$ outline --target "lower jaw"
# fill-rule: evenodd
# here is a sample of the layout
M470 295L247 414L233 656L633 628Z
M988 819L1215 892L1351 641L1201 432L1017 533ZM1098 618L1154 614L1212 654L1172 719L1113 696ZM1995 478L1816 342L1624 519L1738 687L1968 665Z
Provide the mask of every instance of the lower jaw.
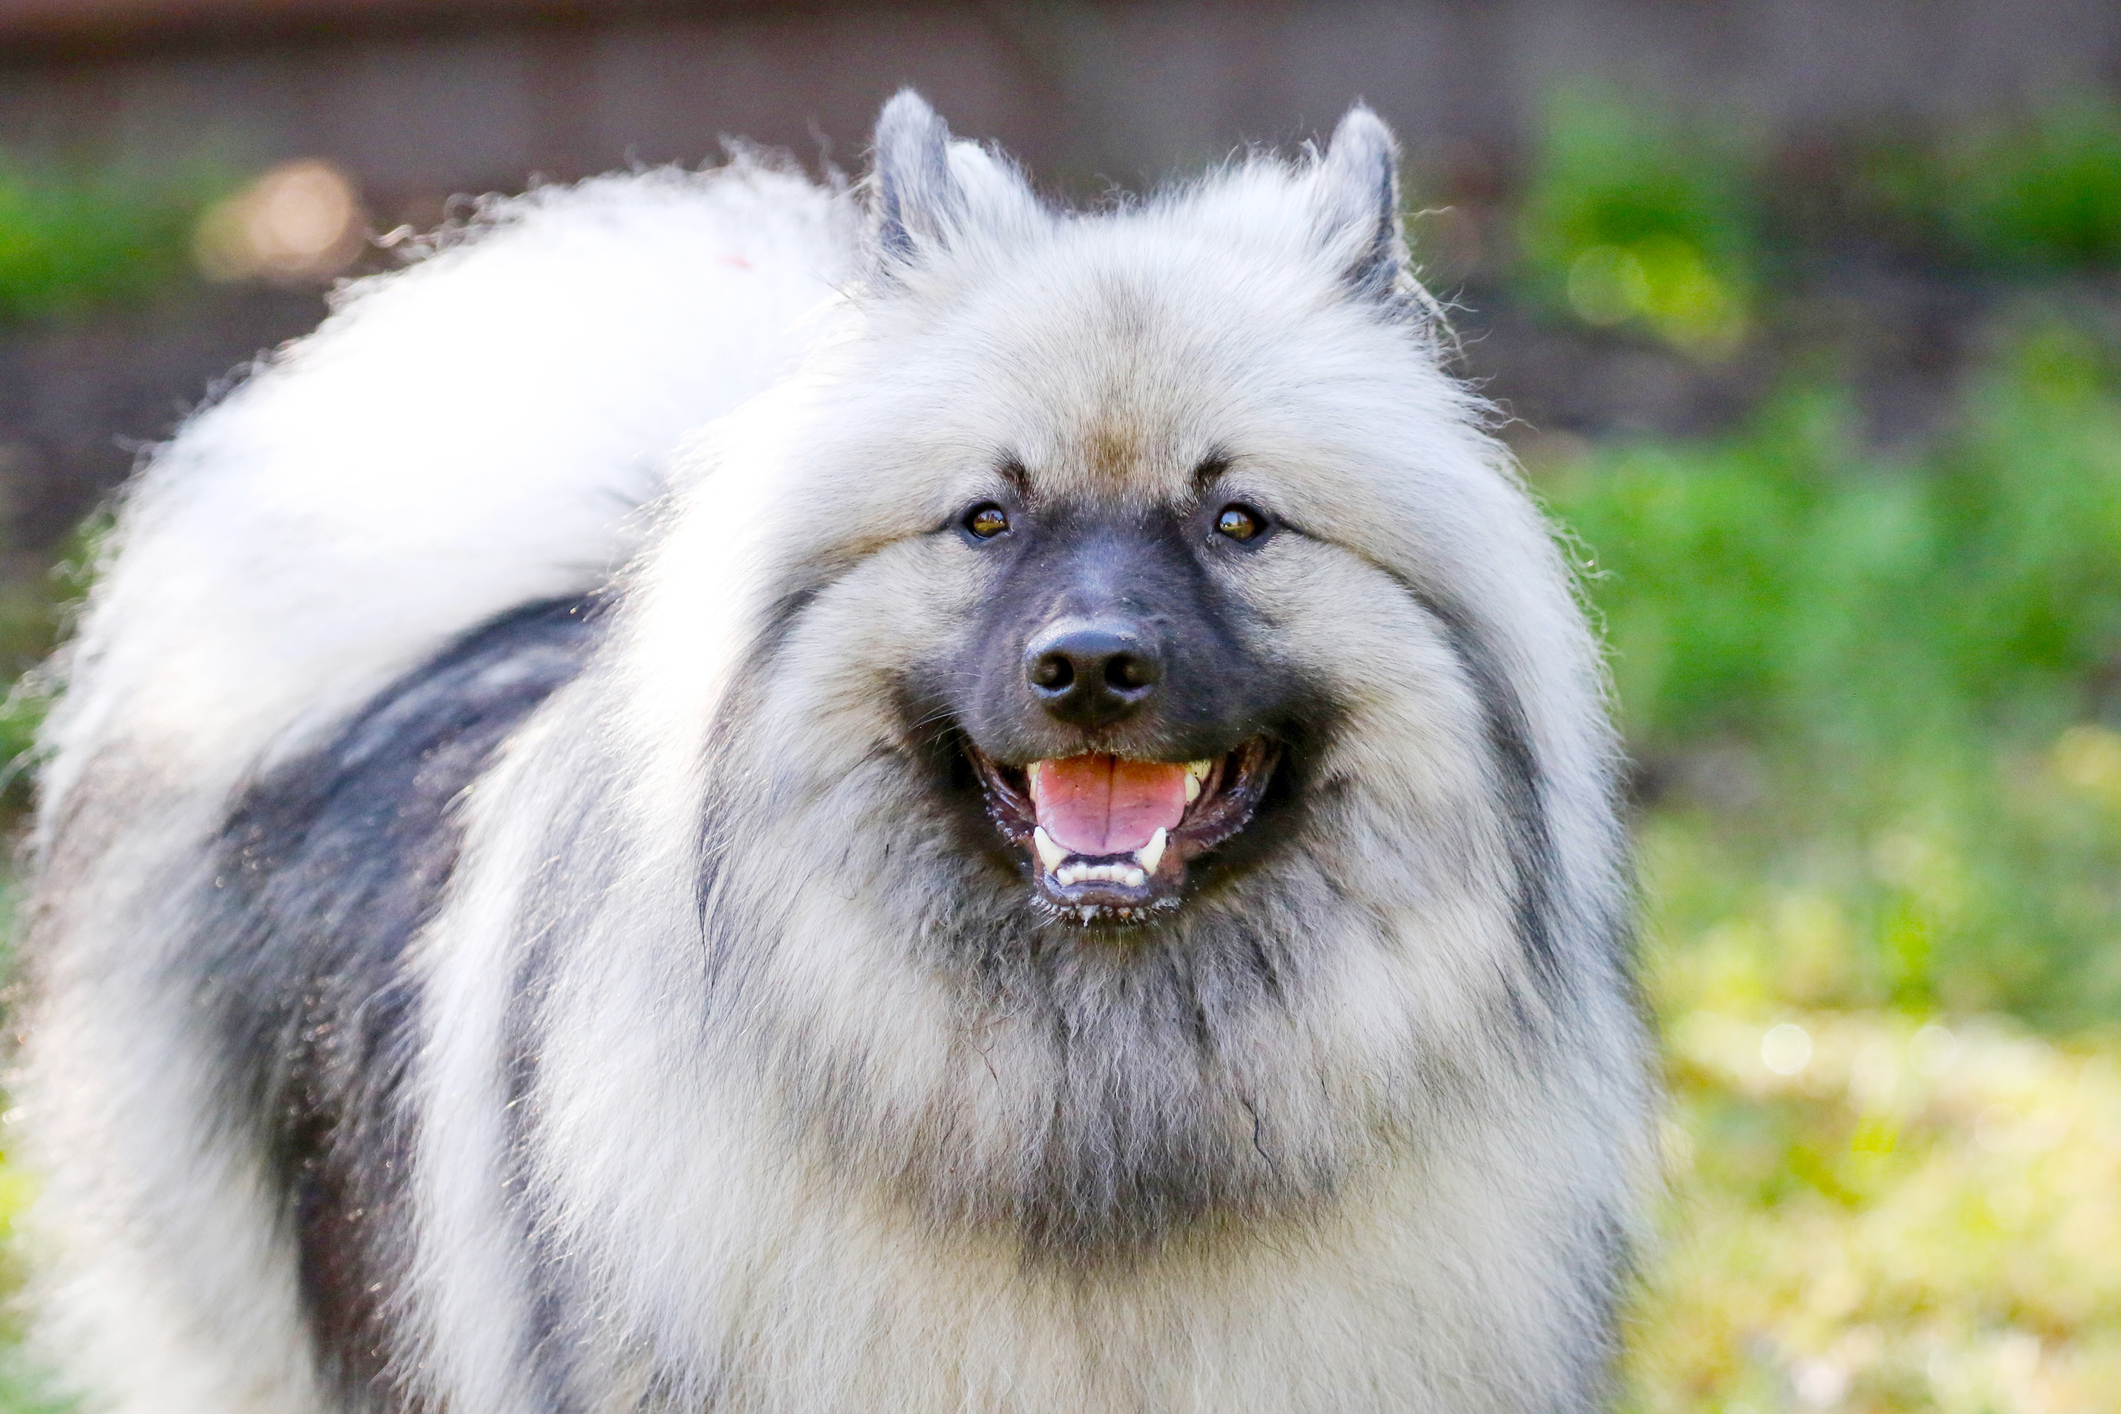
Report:
M1036 902L1058 919L1085 924L1132 924L1178 908L1184 897L1185 871L1181 864L1174 876L1148 875L1137 885L1126 879L1087 879L1063 885L1053 874L1034 864ZM1109 861L1091 861L1092 867L1129 868L1131 861L1122 856Z

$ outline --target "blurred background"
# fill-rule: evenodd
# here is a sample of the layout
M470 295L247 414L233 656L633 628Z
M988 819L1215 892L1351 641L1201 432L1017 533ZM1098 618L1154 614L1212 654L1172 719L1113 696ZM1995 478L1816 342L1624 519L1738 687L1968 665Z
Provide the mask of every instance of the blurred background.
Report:
M963 134L1000 139L1053 194L1091 200L1260 145L1314 138L1359 96L1394 124L1406 149L1409 234L1537 491L1567 530L1610 641L1641 848L1644 991L1668 1042L1667 1192L1630 1325L1626 1407L1649 1414L1838 1410L2021 1414L2121 1409L2121 8L2103 0L853 0L0 0L0 662L11 680L44 654L81 589L100 504L142 453L254 354L314 325L335 281L393 267L409 237L472 210L472 196L638 163L719 161L725 134L784 149L814 170L859 171L874 110L902 82L918 84ZM0 1329L0 1411L50 1407ZM0 711L0 749L19 760L38 707L22 689ZM20 1205L23 1179L0 1165L0 1217Z

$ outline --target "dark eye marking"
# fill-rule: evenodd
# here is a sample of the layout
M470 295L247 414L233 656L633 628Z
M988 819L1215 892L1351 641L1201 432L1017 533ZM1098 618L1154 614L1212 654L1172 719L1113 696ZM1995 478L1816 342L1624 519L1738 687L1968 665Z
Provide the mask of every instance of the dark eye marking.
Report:
M1193 485L1196 493L1204 493L1231 468L1231 459L1221 452L1215 452L1204 458L1195 468L1192 474Z
M980 540L990 540L1008 532L1011 527L1008 514L1002 506L993 502L983 502L969 509L962 518L961 524L970 535Z

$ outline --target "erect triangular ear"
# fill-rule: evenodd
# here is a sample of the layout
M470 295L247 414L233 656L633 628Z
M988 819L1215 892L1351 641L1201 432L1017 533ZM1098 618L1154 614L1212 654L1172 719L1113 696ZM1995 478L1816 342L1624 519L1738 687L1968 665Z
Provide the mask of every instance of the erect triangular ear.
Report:
M1346 261L1342 277L1354 295L1380 301L1390 300L1397 290L1406 257L1400 231L1396 144L1388 128L1366 105L1357 104L1341 119L1324 154L1317 161L1313 181L1322 221L1322 236L1332 254Z
M902 89L882 109L875 133L873 177L879 256L885 263L917 263L927 248L946 248L965 220L966 195L952 171L949 156L950 133L944 121L911 89Z

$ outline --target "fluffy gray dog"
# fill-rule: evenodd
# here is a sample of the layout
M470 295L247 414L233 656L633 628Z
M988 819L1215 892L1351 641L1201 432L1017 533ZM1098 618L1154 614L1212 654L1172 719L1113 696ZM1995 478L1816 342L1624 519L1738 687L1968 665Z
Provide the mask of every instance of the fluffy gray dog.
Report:
M870 178L845 193L760 162L612 177L499 203L405 270L351 287L327 323L190 422L130 490L49 731L30 935L29 1116L43 1171L44 1340L84 1390L120 1414L748 1414L1589 1410L1606 1396L1652 1104L1626 967L1627 890L1599 663L1563 561L1469 394L1440 367L1439 329L1406 264L1390 134L1363 108L1297 164L1258 155L1142 203L1065 214L907 93L884 109Z

